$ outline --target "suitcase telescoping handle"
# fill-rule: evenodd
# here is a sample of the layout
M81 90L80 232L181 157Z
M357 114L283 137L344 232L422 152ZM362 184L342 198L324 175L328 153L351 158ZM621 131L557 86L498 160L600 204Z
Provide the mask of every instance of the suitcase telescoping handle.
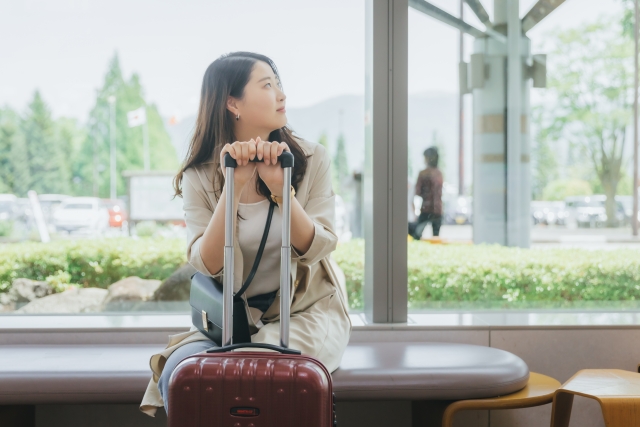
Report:
M277 158L284 170L283 199L283 212L280 281L280 346L286 350L289 345L290 299L290 281L291 259L290 232L291 194L290 190L292 170L294 163L294 157L290 152L285 151ZM224 158L224 164L226 171L227 199L225 217L225 239L224 260L223 303L222 345L225 350L229 350L232 343L233 329L232 317L234 278L234 234L233 230L234 218L234 172L238 162L227 153ZM256 157L252 162L263 162ZM252 346L249 343L243 346Z

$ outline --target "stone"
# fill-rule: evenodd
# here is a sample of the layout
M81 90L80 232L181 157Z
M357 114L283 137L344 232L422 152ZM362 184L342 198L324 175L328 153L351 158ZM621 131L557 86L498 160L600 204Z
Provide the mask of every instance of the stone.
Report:
M191 276L197 271L191 264L187 263L180 267L166 279L162 283L155 292L152 299L155 301L188 301L190 292Z
M136 276L131 276L114 283L108 287L109 294L105 300L105 304L112 301L148 301L153 297L154 293L161 284L161 280L150 280L142 279Z
M37 281L24 278L13 279L11 288L8 293L10 298L12 298L14 302L19 303L26 302L30 302L36 299L44 297L53 293L53 288L47 281Z
M54 291L51 285L45 281L38 281L25 278L17 278L12 281L12 285L8 292L2 293L0 295L0 312L10 312L14 311L16 307L24 306L25 304L35 300L52 294Z
M102 311L119 311L136 310L137 307L144 306L143 302L151 300L155 292L161 284L161 280L150 280L142 279L136 276L131 276L114 283L108 287L108 294L103 302Z
M8 293L0 293L0 313L7 312L13 312L15 309L15 305L16 305L14 300L11 295L7 292Z
M102 304L108 293L107 289L93 288L72 288L61 293L49 295L32 301L15 311L17 313L40 314L69 313L82 313L95 312L99 311Z

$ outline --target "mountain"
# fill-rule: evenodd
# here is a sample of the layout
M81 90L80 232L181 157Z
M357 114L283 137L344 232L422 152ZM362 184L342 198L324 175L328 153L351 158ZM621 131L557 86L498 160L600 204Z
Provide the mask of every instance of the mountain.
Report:
M408 129L409 155L412 180L424 166L422 152L435 142L441 147L441 164L446 181L457 185L458 169L458 98L456 93L427 92L409 96L408 117ZM344 132L350 169L361 171L364 159L364 95L343 95L329 99L308 107L288 109L289 124L296 134L310 141L317 141L322 133L326 132L328 139L330 152L335 152L336 141L340 131ZM195 115L191 115L174 125L166 125L179 156L183 159L195 121ZM468 171L465 181L470 182L470 134L470 120L466 120L467 124L466 146Z

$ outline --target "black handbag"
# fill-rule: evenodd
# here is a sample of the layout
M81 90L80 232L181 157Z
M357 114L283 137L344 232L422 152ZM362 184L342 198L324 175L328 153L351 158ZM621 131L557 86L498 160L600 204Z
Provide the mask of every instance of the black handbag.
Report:
M192 323L196 328L219 346L222 346L223 284L216 279L196 271L191 277L190 302L192 310ZM233 335L232 340L233 344L251 342L251 336L244 302L241 297L251 283L255 275L264 250L276 204L271 201L264 231L256 257L250 273L242 287L233 297Z

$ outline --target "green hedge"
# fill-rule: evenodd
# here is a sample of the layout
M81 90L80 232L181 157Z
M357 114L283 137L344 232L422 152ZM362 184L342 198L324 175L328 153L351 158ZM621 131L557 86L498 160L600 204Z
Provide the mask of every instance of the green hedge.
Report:
M69 273L71 282L88 287L100 287L104 288L121 279L130 276L137 276L147 279L164 279L186 262L185 243L182 239L144 239L115 238L109 239L58 241L47 243L29 243L9 244L0 246L0 292L7 292L13 279L22 277L37 280L45 280L48 276L55 275L60 271Z
M601 250L597 251L574 249L519 249L490 245L432 245L422 242L409 242L408 283L410 307L454 303L486 304L513 307L523 303L539 303L556 306L569 306L577 301L640 301L640 251L633 249ZM7 291L13 278L24 277L41 280L60 271L68 272L72 282L88 286L105 287L122 278L135 275L144 278L164 279L186 261L183 239L117 239L58 241L46 244L26 243L0 246L0 291ZM333 256L345 273L351 309L362 309L362 285L364 281L364 243L361 239L339 245Z
M563 307L575 306L575 302L630 301L640 301L640 251L636 249L595 250L555 248L531 249L509 248L497 245L433 245L423 242L408 242L408 296L410 308L446 306L447 301L459 306L461 302L471 306L502 307L506 308L528 306ZM339 246L334 257L346 272L351 308L362 308L362 293L364 257L364 246L361 240Z

